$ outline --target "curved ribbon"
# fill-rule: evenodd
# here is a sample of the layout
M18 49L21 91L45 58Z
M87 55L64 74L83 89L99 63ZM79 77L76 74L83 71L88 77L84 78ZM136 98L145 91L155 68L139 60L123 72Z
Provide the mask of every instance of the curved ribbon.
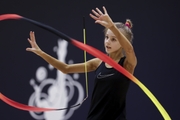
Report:
M5 15L0 15L0 21L5 20L12 19L17 20L21 20L19 19L25 20L46 30L47 30L56 35L62 38L68 42L69 42L75 46L83 50L84 50L95 57L96 57L107 63L113 67L115 69L124 75L136 84L142 89L155 105L165 120L172 120L166 111L155 97L138 79L131 74L125 69L113 60L108 56L97 49L90 46L86 44L84 44L74 39L73 39L57 30L51 27L41 23L33 20L31 19L26 18L16 14L3 14ZM38 111L52 110L56 110L58 109L54 109L42 108L32 107L18 103L7 98L1 93L0 94L0 99L1 99L8 104L16 108L23 110L33 111L40 110Z

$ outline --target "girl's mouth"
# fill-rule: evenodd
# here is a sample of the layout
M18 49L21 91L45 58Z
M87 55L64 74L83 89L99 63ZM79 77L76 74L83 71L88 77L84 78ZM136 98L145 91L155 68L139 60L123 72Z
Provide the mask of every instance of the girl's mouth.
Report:
M107 49L111 49L111 47L107 46L106 47Z

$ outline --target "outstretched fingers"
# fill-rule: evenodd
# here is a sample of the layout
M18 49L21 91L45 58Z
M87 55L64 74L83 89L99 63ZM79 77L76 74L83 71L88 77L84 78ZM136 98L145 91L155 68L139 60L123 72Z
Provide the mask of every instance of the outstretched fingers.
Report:
M33 31L30 31L30 37L31 41L35 41L35 36Z
M94 19L94 20L98 20L98 17L95 16L90 13L90 15L89 13L90 17Z
M103 6L104 13L107 14L108 14L106 8Z
M27 51L32 51L37 48L38 48L36 44L34 32L32 31L30 31L29 35L31 36L27 39L31 46L31 48L26 48Z
M97 8L96 9L97 11L100 16L104 14Z
M110 22L112 22L110 17L109 16L105 7L103 5L102 9L103 7L103 12L98 8L97 8L94 10L93 8L92 13L94 14L90 14L91 18L93 18L95 21L95 23L98 23L105 27L110 28L108 27L112 26L112 23Z
M30 39L28 37L28 42L30 43L31 47L34 47L34 42Z
M92 11L93 13L96 17L100 17L101 14L100 14L93 9Z
M29 48L26 48L26 51L32 51L33 46L34 46L31 40L32 39L27 38L29 39L27 39L31 46L31 48L27 47Z
M101 16L108 15L106 8L103 6L103 9L104 13L98 8L95 9L97 10L92 9L92 12L93 14L90 13L90 17L91 17L95 20L99 20Z

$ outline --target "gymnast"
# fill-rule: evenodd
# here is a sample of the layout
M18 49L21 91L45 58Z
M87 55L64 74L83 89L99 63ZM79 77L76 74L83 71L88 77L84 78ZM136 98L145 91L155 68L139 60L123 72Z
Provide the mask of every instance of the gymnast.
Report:
M94 58L89 60L85 63L69 64L64 63L44 52L38 45L35 39L35 33L32 31L30 31L30 38L28 38L29 44L30 42L31 47L25 50L35 53L57 69L66 74L71 73L82 73L86 72L85 64L87 68L87 72L95 71L95 76L94 78L95 82L91 100L90 108L88 112L87 120L126 120L126 95L129 87L130 81L128 78L108 64L98 58ZM132 28L132 24L131 20L127 19L125 23L119 22L113 22L108 13L105 7L103 7L103 12L97 8L90 13L90 17L95 20L95 23L99 24L105 27L104 32L105 37L104 40L104 44L105 50L108 56L132 74L134 73L135 68L137 64L137 59L132 45L133 35L131 28Z

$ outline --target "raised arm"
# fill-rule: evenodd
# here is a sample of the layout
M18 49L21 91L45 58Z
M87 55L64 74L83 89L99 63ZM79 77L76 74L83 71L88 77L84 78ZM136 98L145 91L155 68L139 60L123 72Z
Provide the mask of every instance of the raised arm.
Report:
M100 24L106 28L111 30L114 34L118 40L124 50L126 54L126 58L124 63L124 67L131 73L135 72L134 71L134 69L137 63L137 61L133 46L132 45L129 41L120 31L113 22L109 15L108 15L107 11L105 7L103 7L104 13L102 13L97 7L95 12L95 10L92 10L93 14L90 14L90 16L96 21L94 22Z
M81 73L85 72L85 63L72 64L68 65L69 64L64 63L53 57L41 50L39 46L37 45L34 32L30 31L30 38L28 38L28 40L31 46L31 48L26 48L26 50L32 52L36 54L42 58L47 62L53 66L57 69L64 73ZM87 73L88 72L95 70L101 61L99 59L95 58L86 62L87 69Z

